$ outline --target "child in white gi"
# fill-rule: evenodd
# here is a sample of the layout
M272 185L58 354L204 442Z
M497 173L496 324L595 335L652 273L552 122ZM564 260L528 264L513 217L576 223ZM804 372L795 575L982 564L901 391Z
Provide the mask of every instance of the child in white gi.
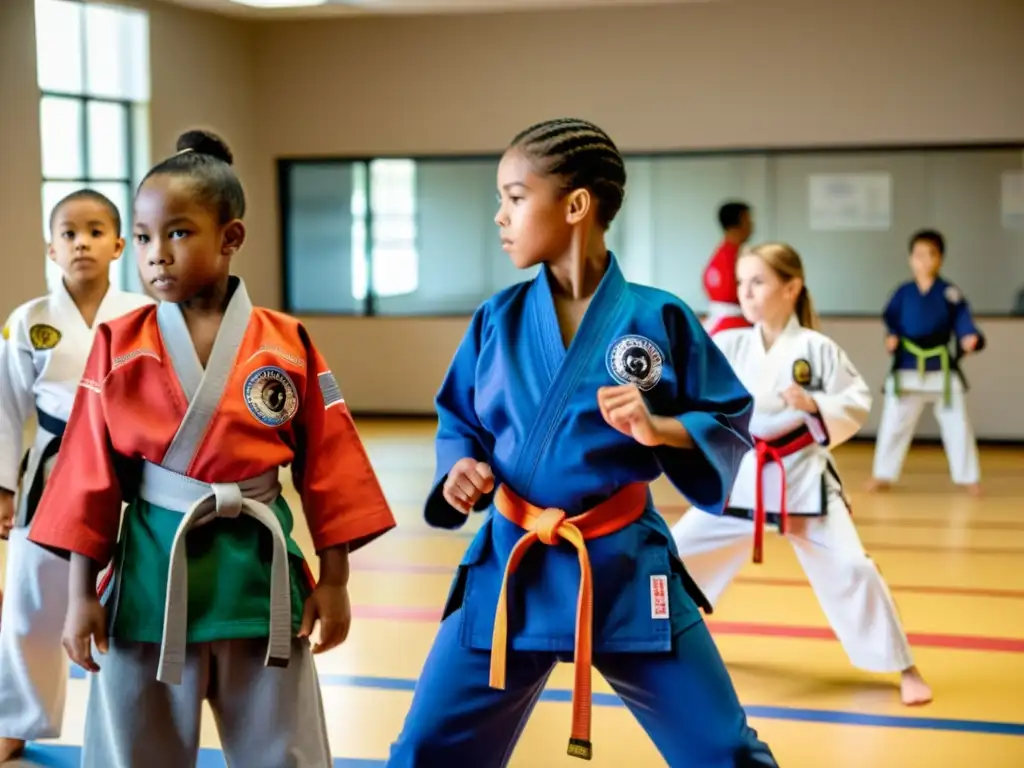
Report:
M933 693L918 672L895 605L877 567L864 550L851 517L831 449L851 438L862 426L871 408L871 392L844 352L834 341L820 333L798 254L790 246L767 243L741 256L737 265L740 305L754 327L721 331L714 338L743 383L754 396L755 412L750 427L756 445L743 459L724 514L720 517L693 508L672 529L682 561L713 606L749 556L751 538L756 562L761 560L765 525L773 525L788 538L835 633L855 666L873 672L901 673L901 696L905 705L930 702Z

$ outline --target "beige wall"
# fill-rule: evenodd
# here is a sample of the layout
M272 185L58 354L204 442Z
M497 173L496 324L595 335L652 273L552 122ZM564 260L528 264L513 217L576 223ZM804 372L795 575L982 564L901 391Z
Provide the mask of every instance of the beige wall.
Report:
M724 2L641 9L466 17L394 18L282 23L241 23L153 2L135 3L151 9L153 155L166 155L179 131L197 124L215 128L232 143L250 199L250 241L237 266L259 303L279 305L281 276L274 159L284 156L498 151L516 130L537 119L562 114L589 116L607 128L625 150L927 142L1024 140L1024 108L1018 73L1024 72L1024 4L1018 0L834 0L737 0ZM310 318L313 333L334 366L353 409L429 413L432 396L465 326L465 319L378 319ZM31 0L3 0L0 4L0 223L6 242L5 266L17 265L17 277L0 282L0 311L42 290L42 269L31 266L39 251L38 130L34 86ZM992 349L968 366L974 390L971 408L979 435L1024 439L1024 413L1013 396L1024 390L1024 345L1020 321L986 321ZM868 320L836 320L826 323L877 388L885 369L878 323ZM363 360L370 349L376 365L347 365L354 352Z

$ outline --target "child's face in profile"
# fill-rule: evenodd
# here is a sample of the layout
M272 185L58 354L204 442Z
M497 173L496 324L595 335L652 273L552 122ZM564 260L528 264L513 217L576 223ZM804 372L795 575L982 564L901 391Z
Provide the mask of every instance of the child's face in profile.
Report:
M942 263L943 256L932 243L925 241L919 241L914 244L910 256L910 263L913 275L918 280L930 280L935 278L939 273Z

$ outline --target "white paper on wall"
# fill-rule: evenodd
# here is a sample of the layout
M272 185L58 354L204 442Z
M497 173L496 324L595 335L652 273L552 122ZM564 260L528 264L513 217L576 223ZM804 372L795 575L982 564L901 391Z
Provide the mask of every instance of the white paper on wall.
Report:
M888 230L891 224L891 175L887 173L851 173L847 174L813 174L808 177L809 209L810 230L827 231Z
M1024 170L1015 170L1013 171L1004 171L1002 175L1001 192L1001 217L1003 227L1007 229L1024 229Z

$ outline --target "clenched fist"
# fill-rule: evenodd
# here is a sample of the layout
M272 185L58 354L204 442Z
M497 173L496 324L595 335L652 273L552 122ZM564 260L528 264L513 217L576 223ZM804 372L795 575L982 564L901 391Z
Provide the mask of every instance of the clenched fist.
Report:
M471 458L463 458L454 465L449 472L443 487L443 497L451 506L468 515L481 497L494 489L494 479L492 471L489 465Z

